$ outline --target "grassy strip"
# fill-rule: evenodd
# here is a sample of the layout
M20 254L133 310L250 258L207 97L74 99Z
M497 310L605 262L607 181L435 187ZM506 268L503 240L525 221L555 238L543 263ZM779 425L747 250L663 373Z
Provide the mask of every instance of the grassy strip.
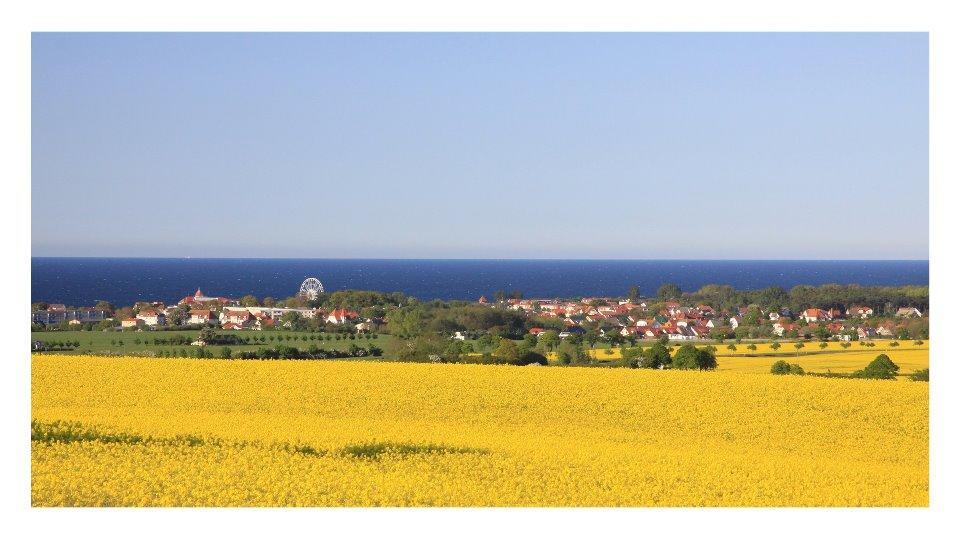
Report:
M262 445L254 442L237 442L229 443L220 439L186 435L165 438L125 433L108 433L74 422L56 421L47 423L31 420L31 441L47 444L93 442L113 444L146 445L150 444L195 446L206 445L239 447ZM437 444L419 444L384 442L348 445L333 455L360 459L377 460L384 456L395 456L404 457L421 454L434 455L459 454L469 453L482 454L489 453L484 449L449 446ZM272 449L314 457L331 455L330 451L303 444L278 443L268 446Z

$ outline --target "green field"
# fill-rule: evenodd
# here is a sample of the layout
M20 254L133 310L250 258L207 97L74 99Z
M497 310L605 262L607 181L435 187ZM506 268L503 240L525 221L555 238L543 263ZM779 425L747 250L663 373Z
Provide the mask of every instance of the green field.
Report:
M166 344L154 343L158 340L185 337L194 340L199 336L199 330L173 330L167 331L56 331L31 332L32 341L41 341L45 343L70 342L80 344L77 348L55 353L64 354L116 355L128 355L157 356L159 352L176 352L186 348L189 354L196 348L188 344ZM243 351L252 351L262 348L270 348L279 344L305 349L313 345L328 350L347 350L352 345L368 348L373 345L385 350L391 338L389 335L376 335L369 339L361 336L352 341L347 335L340 335L340 340L336 339L336 334L313 332L279 331L221 331L217 334L231 335L250 340L250 344L227 345L234 354ZM218 357L222 346L212 345L206 349ZM266 342L254 342L254 339L266 338Z

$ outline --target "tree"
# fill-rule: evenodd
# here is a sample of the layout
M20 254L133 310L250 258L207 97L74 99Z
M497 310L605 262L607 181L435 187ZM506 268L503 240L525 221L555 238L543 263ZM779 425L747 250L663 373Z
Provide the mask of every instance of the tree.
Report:
M748 344L746 348L751 351L756 351L757 349L757 348L756 344L750 343L752 344Z
M720 327L710 329L709 336L710 338L722 344L724 340L728 337L728 329Z
M246 307L254 307L259 306L259 300L253 295L247 295L243 296L240 300L240 305Z
M402 361L428 362L433 357L439 358L443 361L457 361L459 349L455 349L451 344L459 342L443 338L436 334L429 333L406 339L400 338L393 339L389 344L388 357Z
M819 340L824 341L828 340L831 336L831 332L827 328L823 326L818 326L814 332L814 336Z
M427 324L427 316L424 308L420 306L411 306L398 308L393 310L388 313L388 328L391 334L400 338L404 339L416 337L424 334Z
M705 370L711 370L717 368L717 363L715 355L711 351L704 349L699 349L695 346L691 344L685 344L677 351L672 360L673 368L688 370L694 369Z
M780 375L786 375L790 373L790 364L783 360L778 360L772 365L771 370L771 374Z
M798 342L793 345L796 350L796 353L798 357L799 355L800 349L804 348L805 345L801 342Z
M204 328L200 330L199 340L207 344L213 343L217 341L217 333L214 329L210 328Z
M660 368L666 365L671 364L672 360L669 349L662 342L657 342L643 352L643 355L640 357L639 366L643 368Z
M749 307L747 311L744 315L742 321L742 326L758 326L762 318L762 314L759 307L755 305Z
M734 344L729 344L726 348L731 351L736 351L737 349L736 345Z
M560 340L558 332L553 330L548 330L541 333L538 338L538 346L543 350L548 352L552 351L560 344Z
M96 303L93 308L96 310L102 310L111 314L116 310L113 304L107 301L101 300Z
M679 299L683 293L678 285L670 283L665 283L658 288L657 293L657 298L661 300L661 301L675 299Z
M535 364L544 365L548 365L548 361L546 357L541 354L531 351L521 354L518 360L510 364L512 364L521 366Z
M230 348L228 347L223 347L220 351L220 358L225 359L230 359L232 356L232 352Z
M493 347L495 343L495 337L489 333L485 333L477 339L477 343L481 351L486 351Z
M929 368L924 369L916 371L909 376L912 381L924 381L929 382Z
M783 360L777 360L771 368L771 373L777 375L804 375L805 373L803 369L797 364L790 364Z
M580 364L589 362L589 358L583 348L567 339L564 339L559 345L557 352L557 360L559 364L563 365Z
M521 355L526 352L533 350L536 346L538 342L537 336L528 333L524 335L520 345L519 346Z
M779 349L781 346L779 342L778 342L775 341L770 344L770 348L775 351Z
M824 341L825 342L820 342L818 346L819 346L820 349L825 349L828 347L828 343Z
M628 298L631 303L636 303L640 300L640 295L639 290L637 286L631 286L628 291Z
M516 362L520 356L520 352L515 342L509 339L502 339L493 354L493 356L502 362L509 363Z
M293 330L298 331L304 330L307 325L306 321L300 313L295 311L290 311L283 314L280 319L281 325L284 327L288 327Z
M585 333L583 337L584 341L588 344L590 348L593 348L600 338L600 336L598 332L594 330L590 330Z
M880 354L864 369L853 373L852 377L857 378L882 379L894 379L900 368L885 354Z

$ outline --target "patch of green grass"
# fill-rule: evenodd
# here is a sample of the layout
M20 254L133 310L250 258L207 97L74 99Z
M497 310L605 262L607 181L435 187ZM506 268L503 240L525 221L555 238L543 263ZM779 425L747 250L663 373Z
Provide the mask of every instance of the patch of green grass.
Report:
M461 454L465 453L486 454L488 450L475 448L449 446L437 444L418 444L383 442L350 445L343 448L342 454L356 458L376 460L385 455L394 455L403 457L421 454Z
M79 423L61 422L43 423L33 420L31 424L31 441L35 441L47 443L69 443L93 441L107 443L141 444L149 439L139 435L122 433L104 433L97 430L85 427Z
M143 356L152 357L170 353L179 356L184 349L187 357L192 357L197 347L186 344L160 344L164 340L172 341L178 338L187 338L189 343L199 337L200 330L88 331L56 331L31 331L31 340L50 343L61 342L79 343L78 348L50 353L70 355L84 354L95 355ZM224 347L230 348L235 356L244 351L255 351L262 348L272 348L279 344L296 347L305 350L312 345L329 350L348 350L352 344L362 347L376 346L385 350L393 337L384 333L369 339L365 337L352 339L343 335L336 339L336 334L328 333L279 330L256 331L252 330L218 330L217 334L232 335L250 341L242 344L212 345L205 348L218 358Z

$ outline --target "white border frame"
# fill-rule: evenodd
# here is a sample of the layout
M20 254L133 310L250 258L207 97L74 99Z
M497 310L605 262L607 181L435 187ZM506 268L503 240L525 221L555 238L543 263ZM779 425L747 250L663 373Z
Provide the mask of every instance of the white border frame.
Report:
M958 118L958 27L945 2L878 3L865 1L815 0L792 4L749 0L660 2L643 5L636 2L595 0L590 2L495 0L469 5L427 0L330 3L276 0L256 7L249 2L206 2L175 0L152 5L114 0L95 0L83 2L51 1L39 6L11 5L2 23L3 99L4 210L1 215L8 233L3 296L10 308L0 311L0 326L8 349L3 403L4 425L3 463L6 468L2 503L11 534L160 537L206 535L263 536L287 532L340 535L487 536L491 534L585 536L605 534L650 535L768 536L809 538L811 534L896 537L946 534L950 507L958 507L956 454L960 454L956 433L958 361L950 347L949 306L958 304L953 239L958 228L956 202ZM34 31L199 31L203 30L256 31L835 31L930 31L930 183L932 323L931 442L931 509L875 509L633 509L533 510L511 509L380 510L364 509L168 510L30 509L30 446L24 442L29 418L29 360L26 356L26 329L20 329L29 309L30 251L30 33Z

